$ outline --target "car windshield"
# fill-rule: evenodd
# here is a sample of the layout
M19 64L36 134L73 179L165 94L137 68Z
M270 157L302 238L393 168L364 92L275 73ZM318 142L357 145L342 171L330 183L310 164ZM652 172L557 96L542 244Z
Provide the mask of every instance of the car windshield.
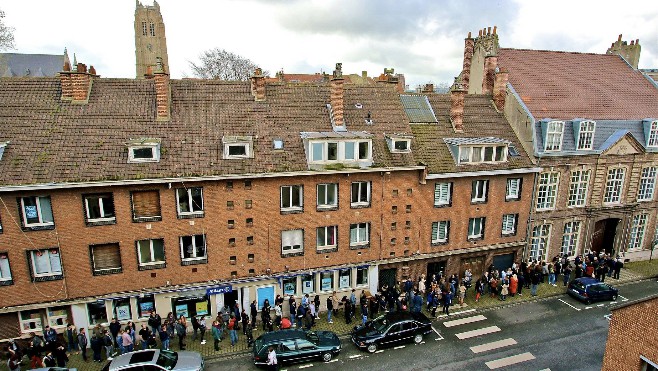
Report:
M577 288L583 290L585 289L585 286L579 281L574 281L571 283L572 287Z
M178 359L178 355L176 352L165 350L161 350L158 358L156 364L168 370L170 370L174 368L176 364Z
M370 322L368 326L373 329L380 333L382 333L388 326L390 324L388 320L385 316L381 316L377 318Z

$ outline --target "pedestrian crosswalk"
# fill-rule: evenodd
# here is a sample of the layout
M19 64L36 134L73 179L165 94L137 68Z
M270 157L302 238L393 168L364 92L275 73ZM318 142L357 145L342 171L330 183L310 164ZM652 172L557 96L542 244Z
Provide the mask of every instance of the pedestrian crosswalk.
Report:
M471 339L470 341L485 339L488 336L503 331L497 326L486 326L473 329L473 325L477 325L482 326L483 321L488 319L483 315L475 315L469 317L443 322L443 326L447 328L454 328L459 331L460 326L471 325L466 327L472 329L455 333L455 336L460 340L466 340ZM484 364L491 370L502 368L534 360L535 356L529 352L523 352L521 353L487 361ZM474 354L481 354L485 355L489 352L496 350L501 350L505 349L510 350L514 349L513 346L517 345L517 341L512 338L506 338L501 340L491 341L469 347Z

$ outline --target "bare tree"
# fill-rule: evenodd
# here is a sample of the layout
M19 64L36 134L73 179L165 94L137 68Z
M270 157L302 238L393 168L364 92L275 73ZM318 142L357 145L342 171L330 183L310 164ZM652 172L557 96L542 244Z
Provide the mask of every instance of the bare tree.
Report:
M198 64L188 60L193 75L199 78L239 81L247 81L254 72L259 66L250 60L223 49L216 48L205 51L200 55ZM265 76L270 74L266 71L262 71Z
M0 10L0 50L6 50L15 48L14 41L14 28L5 25L3 19L5 15L4 11Z

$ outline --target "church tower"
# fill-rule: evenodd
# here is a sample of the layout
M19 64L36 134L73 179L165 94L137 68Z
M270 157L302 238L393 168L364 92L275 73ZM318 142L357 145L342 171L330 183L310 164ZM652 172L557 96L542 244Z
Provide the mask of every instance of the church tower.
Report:
M136 72L136 78L144 78L149 66L154 70L157 63L156 58L160 57L164 66L164 70L168 73L169 69L167 49L165 33L165 28L159 5L155 0L153 6L142 5L139 0L136 0L135 21L134 20L135 36Z

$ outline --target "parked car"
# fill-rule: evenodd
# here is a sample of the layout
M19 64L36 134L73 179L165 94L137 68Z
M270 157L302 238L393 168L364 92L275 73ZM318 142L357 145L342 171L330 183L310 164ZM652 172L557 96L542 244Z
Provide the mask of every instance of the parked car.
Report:
M341 349L341 344L339 338L334 332L328 331L307 331L300 329L287 329L264 333L255 340L253 347L253 360L256 365L264 365L267 363L268 347L274 347L277 357L278 364L287 363L297 363L319 358L325 362L329 362L334 356L339 354Z
M30 371L77 371L77 368L70 368L52 367L47 367L43 368L39 368L33 369Z
M102 371L142 371L146 370L153 371L166 371L170 370L177 371L204 371L204 363L203 359L199 353L190 351L181 351L177 352L173 351L156 349L151 349L132 352L117 356L103 367Z
M412 341L417 344L423 342L423 337L432 331L431 322L423 313L397 312L385 314L354 328L351 335L351 339L354 344L361 349L365 349L372 354L380 347L385 346L389 346L404 342Z
M618 290L607 284L590 277L582 277L573 280L569 283L567 293L572 296L588 304L600 300L616 300L618 296Z

